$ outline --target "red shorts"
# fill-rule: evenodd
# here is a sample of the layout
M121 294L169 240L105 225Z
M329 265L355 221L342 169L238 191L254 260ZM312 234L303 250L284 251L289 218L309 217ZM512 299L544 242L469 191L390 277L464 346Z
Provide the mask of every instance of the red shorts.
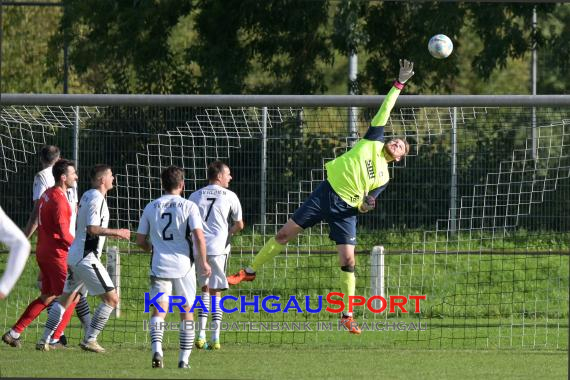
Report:
M41 293L47 295L54 295L58 296L62 294L67 276L67 263L63 261L37 261L40 269L41 281Z

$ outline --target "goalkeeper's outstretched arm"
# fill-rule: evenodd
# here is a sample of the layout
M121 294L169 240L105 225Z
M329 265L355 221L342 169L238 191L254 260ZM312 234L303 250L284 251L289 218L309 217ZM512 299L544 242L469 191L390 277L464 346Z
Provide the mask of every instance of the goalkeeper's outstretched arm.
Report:
M390 113L394 106L397 98L404 86L405 82L411 78L414 74L413 67L413 62L403 59L405 60L400 60L400 69L398 79L394 82L393 86L385 98L379 110L372 120L371 125L373 127L384 127L388 120Z

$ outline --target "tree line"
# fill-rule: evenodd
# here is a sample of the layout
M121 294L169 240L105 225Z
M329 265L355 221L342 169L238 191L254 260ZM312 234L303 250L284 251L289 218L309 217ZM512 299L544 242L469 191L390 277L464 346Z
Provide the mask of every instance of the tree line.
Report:
M276 0L212 1L172 0L158 1L64 0L48 11L44 8L29 6L4 6L3 92L60 92L66 65L70 74L70 93L234 94L298 94L345 93L350 84L355 93L384 93L396 74L398 58L407 57L416 63L417 73L408 89L413 93L529 93L530 51L535 44L539 52L539 93L564 93L570 80L564 74L570 58L570 5L564 4L425 2L334 1ZM436 33L447 34L455 44L454 54L446 60L435 60L427 53L427 41ZM346 56L357 53L360 65L358 82L348 83L346 72ZM533 8L538 14L537 28L532 28ZM67 52L67 63L63 58L64 47Z

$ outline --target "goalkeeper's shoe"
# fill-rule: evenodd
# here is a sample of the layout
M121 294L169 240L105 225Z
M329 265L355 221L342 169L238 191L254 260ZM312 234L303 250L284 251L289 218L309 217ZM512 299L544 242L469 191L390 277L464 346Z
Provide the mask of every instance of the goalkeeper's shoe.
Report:
M155 352L153 355L152 362L152 368L163 368L164 366L163 357L159 352Z
M256 273L248 273L244 270L246 269L242 269L237 273L228 277L227 278L229 284L232 285L236 285L243 281L254 281L256 277Z
M179 361L178 366L178 368L186 369L190 369L191 368L188 363L187 363L183 361Z
M88 342L83 341L79 344L80 346L83 350L98 353L104 353L105 349L101 346L100 346L96 340L92 340Z
M208 345L207 340L199 338L201 339L197 339L195 343L196 348L201 349L208 349Z
M22 344L21 343L21 339L19 338L14 338L10 333L10 331L7 331L2 337L2 341L12 347L19 348L21 348Z
M214 341L210 344L208 349L211 350L219 350L221 349L221 345L219 341L220 340L215 340L217 341Z
M49 343L42 339L36 344L36 350L43 351L48 351L50 350L50 346Z
M340 321L343 326L351 333L356 335L361 334L361 331L357 323L353 318L352 316L344 316L344 314Z

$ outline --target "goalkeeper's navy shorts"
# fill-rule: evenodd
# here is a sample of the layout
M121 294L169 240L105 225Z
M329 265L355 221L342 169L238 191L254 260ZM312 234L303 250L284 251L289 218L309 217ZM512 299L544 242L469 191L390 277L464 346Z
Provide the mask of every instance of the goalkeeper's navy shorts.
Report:
M304 229L311 227L319 222L325 220L329 225L330 229L329 238L339 244L343 244L356 245L356 230L358 209L349 205L336 194L327 180L325 180L313 191L309 197L295 212L292 217L292 220Z

